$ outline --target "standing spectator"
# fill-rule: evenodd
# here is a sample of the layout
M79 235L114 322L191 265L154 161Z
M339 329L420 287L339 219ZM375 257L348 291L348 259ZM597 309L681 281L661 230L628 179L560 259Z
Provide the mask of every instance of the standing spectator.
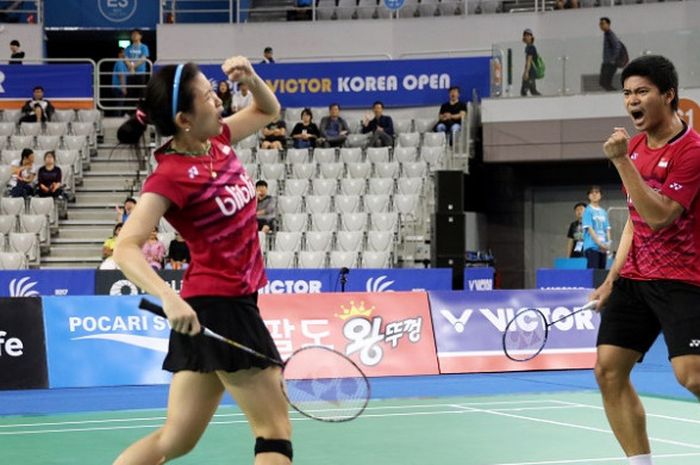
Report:
M52 104L48 100L44 99L44 88L41 86L35 86L33 90L33 98L25 102L24 106L22 108L23 115L19 122L43 122L50 121L55 110Z
M576 220L570 224L567 234L567 249L566 256L570 258L578 258L584 256L583 250L583 235L582 218L587 205L581 201L574 206L574 209Z
M44 166L40 167L38 171L38 183L36 192L39 197L55 197L53 198L63 197L62 180L62 173L60 168L55 163L55 156L54 151L47 151L44 156Z
M461 123L467 113L467 106L465 102L460 101L460 90L458 86L454 86L449 89L449 101L441 105L439 112L439 121L435 127L435 132L445 132L447 137L451 144L454 139L456 134L461 128Z
M381 147L386 146L393 147L394 135L393 121L391 117L383 115L384 105L381 101L376 101L373 105L373 118L371 113L365 116L362 121L362 134L372 133L368 143L369 147Z
M10 194L13 197L22 197L26 198L32 196L34 192L33 184L36 178L36 171L34 167L34 162L35 158L34 153L30 148L24 148L21 154L21 159L13 161L11 165L13 168L13 175L15 182L15 186L11 189Z
M617 68L617 60L621 52L621 43L615 34L611 29L611 20L607 17L601 17L599 23L600 30L604 32L603 51L603 58L599 81L600 86L607 91L614 91L615 87L611 84Z
M263 139L261 143L261 149L275 149L282 150L286 145L286 123L277 115L273 121L263 128L262 132L263 134Z
M340 112L339 104L335 103L331 103L329 106L329 115L323 117L320 123L320 135L323 140L326 147L343 147L349 133L349 127L347 123L343 118L339 116Z
M293 142L294 148L312 148L316 146L316 141L320 135L319 130L315 123L312 122L313 116L311 110L308 108L303 108L301 115L302 121L296 124L293 129L291 135Z
M10 42L11 58L8 64L20 65L22 64L22 60L25 56L25 52L20 50L20 42L17 40L13 40Z
M147 79L148 68L146 61L150 56L148 45L141 43L142 37L142 32L138 29L131 30L131 44L125 50L126 63L130 73L127 80L128 84L128 95L130 99L136 99L133 103L137 103L136 100L140 99L144 92Z
M113 100L110 106L119 107L123 107L125 103L124 100L127 95L127 82L128 68L125 59L125 53L124 48L120 47L118 49L117 59L113 67L111 91ZM112 113L116 116L123 116L123 110L118 109Z
M104 241L103 245L103 249L102 253L103 259L107 259L113 255L114 247L118 236L122 228L123 224L118 222L114 227L112 236Z
M277 213L276 200L274 197L268 195L268 186L267 182L263 180L256 181L256 184L257 211L256 212L258 225L258 230L264 232L266 234L275 229L276 217Z
M222 116L225 117L232 115L232 95L230 86L227 80L223 80L219 82L216 93L219 98L222 102L223 109Z
M524 29L522 41L526 44L525 53L526 59L522 79L521 96L526 96L528 91L529 91L531 95L541 95L536 88L536 71L534 65L536 59L538 55L537 49L534 45L534 36L531 29Z
M148 263L154 270L158 270L162 269L166 251L165 246L158 238L158 230L156 226L152 231L148 239L144 244L142 248L142 251Z
M247 83L238 83L238 90L234 93L231 104L231 108L232 114L237 112L248 106L252 103L252 94L249 90Z
M582 220L582 225L584 232L584 254L588 261L588 268L601 269L605 269L607 262L607 254L610 249L611 243L611 229L609 224L607 212L599 205L602 198L602 194L599 186L594 185L589 189L588 194L589 203L584 212Z
M135 207L137 202L134 198L129 197L125 201L122 207L116 206L117 216L117 222L121 223L125 223L131 213Z
M179 270L185 270L189 267L190 257L189 249L183 237L177 232L176 233L175 239L170 242L168 254L168 262L166 265L166 269Z
M273 51L272 47L268 46L264 48L263 56L263 60L259 63L264 64L274 64L275 62L273 56Z

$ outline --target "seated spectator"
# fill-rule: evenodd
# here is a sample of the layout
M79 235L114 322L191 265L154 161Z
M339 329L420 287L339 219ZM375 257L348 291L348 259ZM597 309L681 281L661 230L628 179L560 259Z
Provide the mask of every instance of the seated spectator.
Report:
M308 107L302 110L301 116L302 121L296 124L293 129L291 134L294 148L312 148L316 146L316 142L320 135L319 130L315 123L312 122L313 116L311 111Z
M39 197L55 197L53 198L63 197L62 180L62 173L60 168L55 163L55 156L54 151L47 151L44 156L44 166L40 167L38 171L38 183L36 193Z
M261 149L275 149L282 150L286 145L286 123L278 116L262 130L263 135L263 139L261 143Z
M219 98L222 102L223 110L222 116L224 117L232 115L232 95L230 87L228 81L223 80L219 82L218 87L216 93Z
M467 111L467 107L465 102L460 101L460 92L459 87L454 86L449 89L449 101L445 103L440 107L439 114L439 120L434 129L435 132L445 132L448 140L451 144L455 135L461 128L462 119L466 116Z
M362 121L362 134L372 133L367 146L374 147L385 147L383 146L393 147L394 135L393 121L391 117L383 115L384 105L381 101L376 101L373 105L373 114L365 115Z
M247 83L238 83L238 89L233 95L231 105L231 110L232 114L237 112L250 105L252 101L252 94L249 90Z
M165 246L158 238L158 229L157 227L152 230L149 238L143 246L142 251L149 265L155 270L161 270L163 266L163 261L166 253Z
M276 201L274 197L268 195L268 186L267 182L263 180L259 180L256 184L257 214L258 230L264 232L266 234L275 229L275 219L277 214Z
M166 269L179 270L184 270L188 268L190 260L190 255L188 247L184 239L180 234L176 232L175 239L170 242L168 254L168 263L166 263Z
M555 9L559 10L564 9L572 9L579 8L579 5L578 0L556 0L555 7Z
M21 65L23 60L25 56L25 52L20 50L20 42L17 40L13 40L10 42L11 58L8 64L12 64Z
M34 193L34 189L33 185L36 178L36 170L34 167L34 152L28 148L24 148L21 154L21 159L12 161L14 184L9 194L13 197L31 197Z
M324 146L329 147L343 147L349 132L349 127L347 123L343 118L339 116L340 108L336 102L329 105L329 115L323 117L320 123L320 135L324 142Z
M130 197L126 199L122 207L117 205L115 208L117 212L117 223L125 223L136 205L136 200Z
M105 260L112 257L117 238L122 228L123 224L118 222L114 227L112 236L104 241L103 245L102 256Z
M42 86L36 86L33 90L33 98L27 101L22 108L22 117L19 122L43 122L50 121L55 111L53 105L48 100L44 99L44 90Z

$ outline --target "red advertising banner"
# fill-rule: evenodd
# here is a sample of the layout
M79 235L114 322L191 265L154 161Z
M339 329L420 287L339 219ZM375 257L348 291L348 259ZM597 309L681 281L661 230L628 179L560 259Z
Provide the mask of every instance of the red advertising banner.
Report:
M427 294L422 292L393 292L389 293L262 294L259 303L264 320L274 339L283 358L287 358L293 351L309 345L325 345L347 355L359 365L367 376L426 375L439 373Z

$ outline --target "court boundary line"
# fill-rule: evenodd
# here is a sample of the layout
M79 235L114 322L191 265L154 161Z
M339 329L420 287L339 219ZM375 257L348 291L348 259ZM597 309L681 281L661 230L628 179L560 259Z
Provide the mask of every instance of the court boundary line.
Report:
M672 416L668 415L656 414L646 412L647 417L657 418L671 420L685 423L696 424L700 425L700 420L698 420L681 417ZM599 410L604 410L604 408L596 405L580 403L564 401L556 400L557 403L573 405L577 405L581 407L589 408Z
M629 460L625 457L604 457L606 458L572 459L567 459L546 461L524 462L515 462L491 464L488 465L562 465L583 463L602 462L613 461L622 463L626 463ZM659 459L664 458L687 457L700 456L700 452L696 453L678 453L654 454L652 458Z

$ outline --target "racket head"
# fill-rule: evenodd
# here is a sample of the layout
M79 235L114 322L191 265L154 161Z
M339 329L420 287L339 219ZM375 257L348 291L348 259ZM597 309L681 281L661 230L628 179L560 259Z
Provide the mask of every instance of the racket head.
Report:
M309 418L316 420L335 423L349 421L358 417L365 409L371 396L370 384L366 376L355 362L343 354L324 346L308 346L295 351L286 361L283 368L283 391L289 403L296 411Z
M528 308L518 313L507 325L503 334L502 341L504 353L510 360L518 362L524 362L535 358L544 348L548 339L549 327L545 316L540 310L533 308Z

